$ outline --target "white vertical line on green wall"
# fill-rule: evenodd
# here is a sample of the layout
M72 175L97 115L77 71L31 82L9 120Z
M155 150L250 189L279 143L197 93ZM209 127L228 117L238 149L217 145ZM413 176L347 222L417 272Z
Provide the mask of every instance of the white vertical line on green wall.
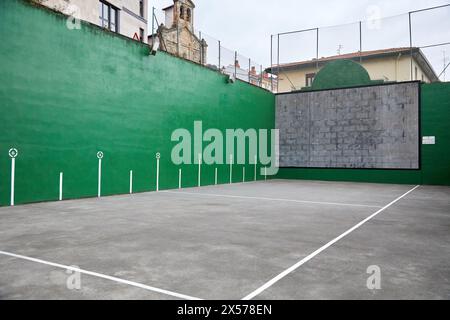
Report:
M254 181L257 181L257 157L255 154L254 159L254 163L255 161L254 168Z
M178 180L179 184L179 189L183 188L182 187L182 169L179 169L179 182Z
M98 164L98 196L100 199L101 195L101 187L102 171L102 159L99 159Z
M132 194L133 192L133 170L130 170L130 186L129 186L130 188L129 193Z
M11 159L11 180L10 199L10 205L13 206L14 206L15 198L15 159L18 155L18 150L14 148L11 148L8 153Z
M59 177L59 201L62 201L63 199L63 172L60 172Z
M198 187L201 187L201 170L202 158L202 154L200 154L202 153L198 154Z
M13 206L14 206L15 194L15 158L11 158L11 192L10 205Z
M98 198L102 197L101 196L101 189L102 171L102 159L104 155L102 151L98 151L97 153L97 157L99 161L98 162Z
M156 190L158 193L159 189L159 179L160 163L160 153L157 153L156 156L157 163L156 174Z
M230 154L230 184L232 184L232 173L233 167L232 169L233 163L233 156L234 155Z
M216 166L215 171L215 185L219 184L218 183L218 170Z

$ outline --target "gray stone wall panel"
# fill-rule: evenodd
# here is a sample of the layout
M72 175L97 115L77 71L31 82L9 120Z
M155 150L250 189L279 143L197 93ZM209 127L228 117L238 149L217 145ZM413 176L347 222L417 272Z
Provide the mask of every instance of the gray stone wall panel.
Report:
M295 93L277 95L276 112L276 125L280 132L280 167L309 167L401 169L419 169L419 83L400 83L379 86L311 92Z

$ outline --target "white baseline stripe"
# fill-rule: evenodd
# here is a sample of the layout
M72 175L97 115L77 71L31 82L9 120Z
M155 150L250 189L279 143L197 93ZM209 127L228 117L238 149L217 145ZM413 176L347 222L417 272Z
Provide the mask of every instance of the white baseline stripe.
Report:
M171 296L182 299L189 300L202 300L202 299L170 291L150 286L135 282L122 279L116 277L110 276L95 272L60 264L38 259L16 254L3 251L0 251L1 255L9 256L15 258L29 261L42 264L64 269L69 270L96 277L113 281L119 283L124 284L143 289Z
M213 197L235 198L239 199L262 200L268 201L291 202L297 203L314 204L326 205L339 206L347 206L362 207L377 208L381 208L381 206L368 205L360 204L336 203L332 202L319 202L315 201L297 200L290 199L274 198L260 197L244 196L212 194L208 193L180 192L182 191L164 191L164 193L179 194Z
M280 280L282 279L319 254L337 242L349 234L363 225L370 220L406 196L421 186L418 185L379 210L342 234L329 242L309 255L298 262L275 277L256 290L246 296L241 300L250 300L257 296Z

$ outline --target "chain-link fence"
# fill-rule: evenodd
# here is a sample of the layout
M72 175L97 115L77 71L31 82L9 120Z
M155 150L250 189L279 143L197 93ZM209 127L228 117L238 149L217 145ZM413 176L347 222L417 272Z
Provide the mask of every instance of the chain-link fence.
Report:
M361 63L367 70L373 80L398 81L420 80L425 82L448 81L450 77L450 4L414 11L393 17L381 18L381 8L374 6L368 8L368 19L364 21L329 27L314 28L281 33L271 36L271 67L267 70L279 77L280 92L296 90L311 86L316 74L327 62L338 59L350 59Z
M199 30L193 28L187 32L185 26L180 26L172 23L173 16L169 13L167 17L163 11L153 8L153 12L152 27L150 39L158 39L161 50L168 52L177 56L197 63L216 71L228 75L233 81L237 79L268 90L277 91L276 79L273 75L268 73L263 65L235 50L228 49L220 40ZM152 45L152 40L149 41L150 45Z

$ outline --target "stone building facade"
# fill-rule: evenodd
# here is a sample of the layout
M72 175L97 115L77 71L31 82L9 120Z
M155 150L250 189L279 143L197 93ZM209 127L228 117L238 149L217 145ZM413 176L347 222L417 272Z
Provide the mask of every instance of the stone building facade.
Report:
M189 0L174 0L174 4L163 9L165 13L165 24L161 24L158 28L156 35L160 43L160 47L162 50L191 61L201 64L206 64L207 60L207 45L206 41L195 34L194 27L194 14L195 4ZM153 35L149 35L149 44L153 44Z

